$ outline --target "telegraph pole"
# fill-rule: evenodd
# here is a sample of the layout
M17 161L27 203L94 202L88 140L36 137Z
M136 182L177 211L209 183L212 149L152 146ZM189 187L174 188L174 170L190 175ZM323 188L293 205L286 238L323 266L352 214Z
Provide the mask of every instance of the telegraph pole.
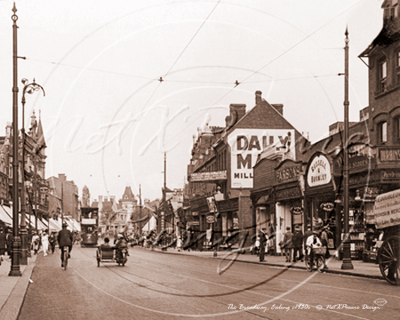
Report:
M341 269L353 269L353 266L351 262L351 258L349 236L349 168L348 164L349 160L348 148L349 132L349 69L349 45L348 31L346 27L345 36L346 36L345 41L345 89L344 112L344 139L343 143L344 153L344 171L343 175L344 191L344 228L343 251L343 258L342 262Z

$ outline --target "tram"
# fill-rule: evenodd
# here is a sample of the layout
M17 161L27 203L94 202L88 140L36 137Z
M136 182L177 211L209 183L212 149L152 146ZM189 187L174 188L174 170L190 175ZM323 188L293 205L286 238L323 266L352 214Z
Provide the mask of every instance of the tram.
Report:
M98 231L99 219L98 208L88 207L82 207L81 210L81 247L96 246L98 242Z

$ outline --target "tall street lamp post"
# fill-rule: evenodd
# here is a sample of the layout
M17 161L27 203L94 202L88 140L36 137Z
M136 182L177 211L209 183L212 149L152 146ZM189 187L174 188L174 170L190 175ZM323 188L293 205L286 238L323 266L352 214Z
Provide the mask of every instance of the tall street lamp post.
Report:
M9 276L21 276L19 260L20 249L21 243L18 230L19 219L18 212L19 205L18 192L18 183L19 185L18 172L19 163L18 154L18 96L17 73L17 29L18 27L16 23L19 17L15 14L17 10L14 3L12 11L15 13L11 17L13 21L13 89L12 87L13 97L12 101L13 105L13 174L12 179L13 183L12 188L13 212L13 224L12 259Z
M26 79L22 79L21 81L24 85L21 102L22 106L22 127L21 131L22 135L22 174L21 181L22 179L21 204L21 222L20 229L21 245L22 249L21 254L21 265L27 265L27 258L29 255L30 250L28 250L28 236L26 228L26 210L25 187L25 128L24 121L25 113L24 115L26 99L25 98L25 93L32 94L36 91L42 90L44 96L45 96L45 92L42 86L36 83L34 78L32 83L27 83L30 82Z
M343 258L342 262L341 269L353 269L353 266L351 262L351 258L349 238L349 168L348 163L349 157L348 150L349 128L349 99L348 95L349 91L349 44L348 31L346 27L345 37L346 35L345 44L345 90L344 113L344 139L343 143L344 153L344 171L343 175L344 191L344 228L343 251Z

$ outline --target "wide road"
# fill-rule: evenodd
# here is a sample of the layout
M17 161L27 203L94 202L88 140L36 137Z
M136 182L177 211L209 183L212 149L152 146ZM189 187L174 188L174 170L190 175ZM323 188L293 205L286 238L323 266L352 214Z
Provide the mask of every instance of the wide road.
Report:
M38 258L19 318L20 320L75 319L209 319L377 319L400 319L400 288L391 286L384 281L330 274L310 273L306 271L271 267L264 265L236 262L221 274L217 272L229 263L214 258L171 254L139 248L130 248L130 257L125 267L107 263L97 267L94 248L86 248L74 247L67 271L61 268L58 253L44 257L41 253Z

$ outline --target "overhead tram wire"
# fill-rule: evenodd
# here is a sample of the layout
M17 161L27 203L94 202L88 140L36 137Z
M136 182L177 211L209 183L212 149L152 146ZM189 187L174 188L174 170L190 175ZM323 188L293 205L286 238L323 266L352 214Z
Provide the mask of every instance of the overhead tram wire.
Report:
M173 83L182 83L205 84L227 85L233 83L232 81L201 81L181 80L177 79L175 80L167 79L167 80L162 77L158 78L141 76L132 74L124 73L99 69L60 63L56 62L30 58L25 58L28 60L46 63L61 66L69 67L79 69L85 69L90 71L103 73L135 78L147 80L160 81L160 78L162 78L162 82ZM299 77L294 77L271 79L255 81L246 81L246 84L257 83L264 83L272 81L283 81L303 79L313 78L330 77L337 77L337 73L332 74L314 75L309 76ZM189 68L187 69L203 68L217 68L222 67L220 66L213 66L204 66ZM261 75L268 77L269 76L260 72L255 72ZM186 69L180 69L173 72L180 71L185 71ZM246 71L246 69L236 68L238 69ZM228 66L222 66L224 68L228 68ZM239 84L243 83L241 81ZM235 81L234 83L236 85L237 85Z
M252 74L240 81L236 80L239 84L243 84L245 82L255 74L260 72L260 71L286 54L303 42L322 29L341 16L364 0L361 0L356 3L350 7L315 30L306 36L298 42L292 46L263 66L252 73ZM209 107L204 109L203 113L212 108L239 86L236 83L232 83L232 88L214 103ZM197 117L180 131L171 138L174 139L178 136L185 130L202 116L202 114ZM312 77L315 78L315 76Z

